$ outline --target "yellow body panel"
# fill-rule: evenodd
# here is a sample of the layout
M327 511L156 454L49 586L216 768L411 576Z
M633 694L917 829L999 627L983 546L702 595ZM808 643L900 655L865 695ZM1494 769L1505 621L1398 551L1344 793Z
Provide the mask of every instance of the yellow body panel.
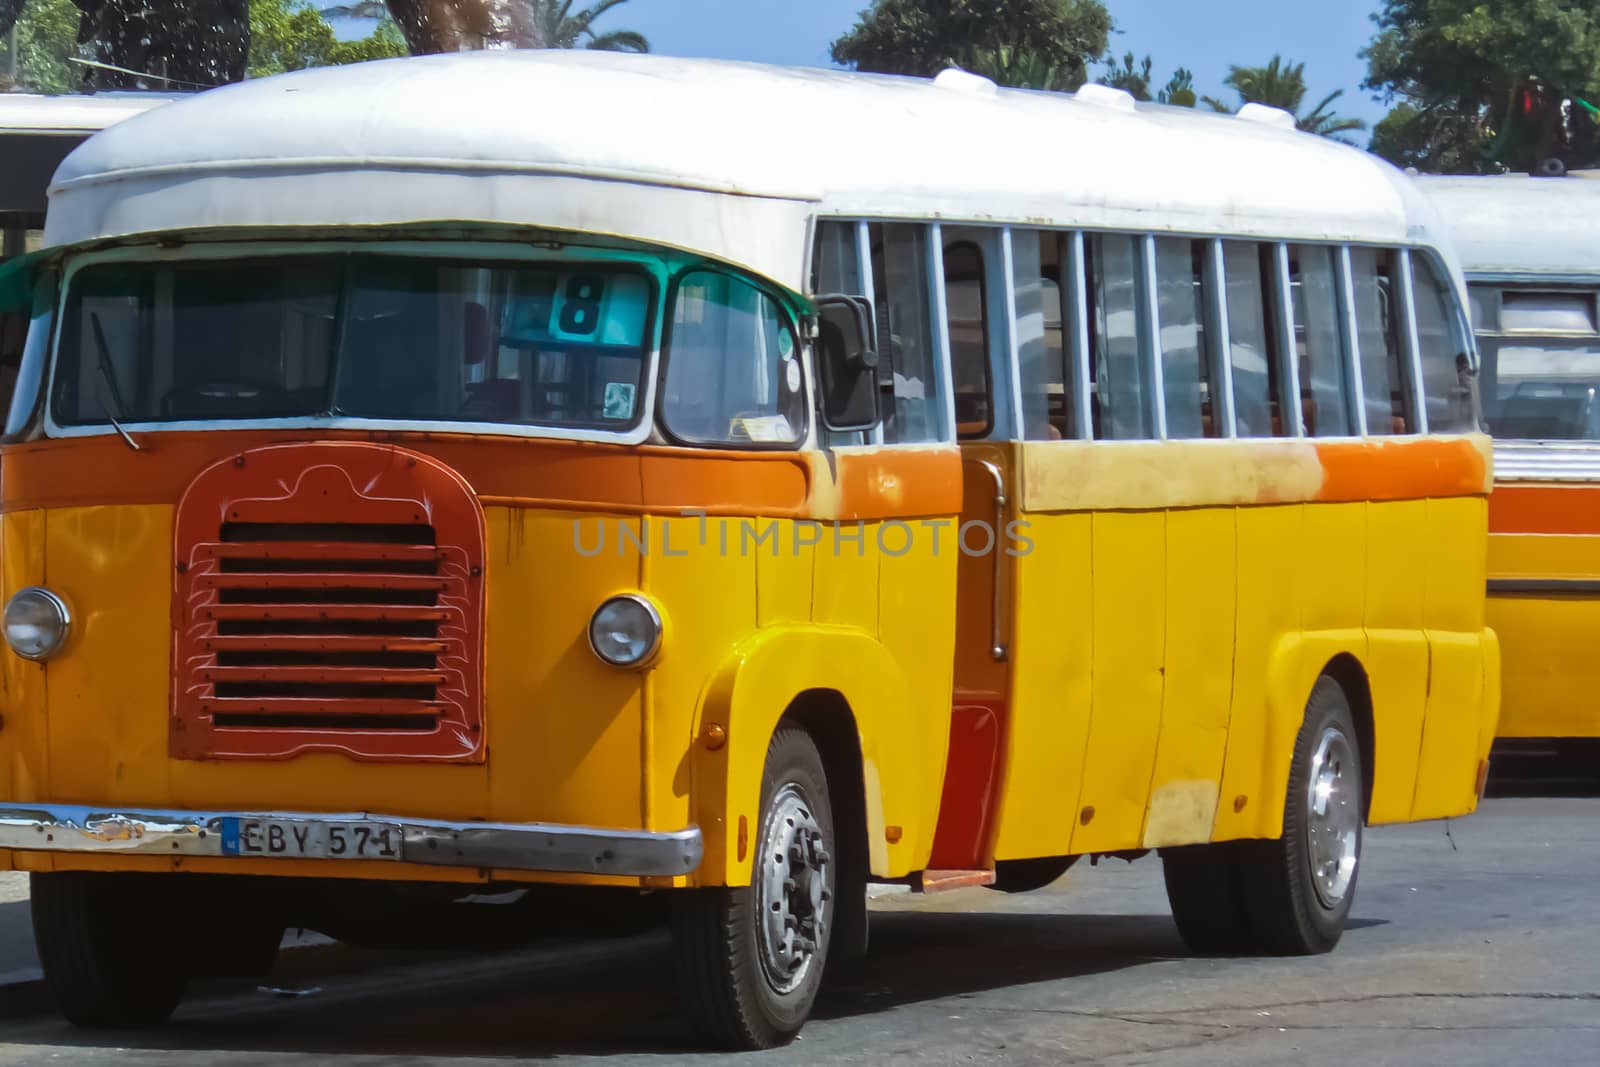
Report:
M1430 687L1411 819L1435 818L1473 809L1476 802L1476 765L1486 758L1498 723L1498 645L1485 629L1485 599L1482 590L1487 563L1487 538L1476 533L1486 528L1486 502L1476 499L1428 500L1425 614L1431 656ZM1476 717L1477 730L1468 729L1462 709L1489 709Z
M1094 650L1091 714L1077 822L1071 842L1074 853L1134 848L1141 839L1161 725L1165 642L1165 512L1129 513L1106 512L1093 515L1093 555L1096 579L1093 586Z
M1498 736L1513 738L1600 738L1600 658L1595 655L1595 636L1600 633L1600 598L1547 593L1503 594L1491 595L1487 605L1488 624L1498 635L1503 646L1504 694ZM1563 534L1494 533L1488 539L1488 577L1600 581L1600 534Z
M1423 626L1427 568L1427 501L1402 501L1368 505L1368 533L1373 549L1368 559L1366 598L1368 649L1366 667L1374 707L1385 709L1383 714L1374 716L1374 747L1382 764L1381 774L1375 774L1370 817L1373 823L1401 821L1410 817L1429 681L1429 645Z
M1264 793L1263 777L1282 754L1269 745L1268 726L1274 713L1268 686L1274 651L1282 635L1299 630L1302 576L1298 569L1284 565L1284 546L1301 543L1305 509L1301 504L1239 509L1236 516L1238 593L1233 662L1233 692L1229 731L1213 837L1217 840L1265 836L1276 819L1281 819L1281 797Z
M1486 517L1483 497L1270 502L1303 493L1317 454L1306 442L1264 449L1252 460L1228 442L1097 445L1052 442L1022 446L1023 499L1032 538L1047 550L1017 564L1017 644L1010 677L1010 759L1000 809L996 857L1116 850L1279 835L1290 759L1317 676L1339 661L1360 690L1350 698L1359 730L1372 730L1372 821L1395 821L1472 810L1476 775L1495 717L1497 648L1482 615L1482 539ZM1170 501L1171 510L1111 510L1140 495ZM1200 483L1159 474L1206 469ZM1193 507L1199 499L1226 500L1226 506ZM1073 815L1070 828L1052 822L1059 812Z
M0 786L7 796L24 803L40 800L48 783L48 740L45 716L45 679L43 666L6 652L0 654L0 712L4 717L0 737ZM16 589L44 582L44 511L32 510L0 515L0 578L6 596ZM0 871L12 868L14 858L5 850L0 850Z
M1189 844L1211 840L1228 735L1232 693L1236 578L1235 510L1230 508L1173 512L1167 516L1165 682L1161 730L1141 846L1146 847Z
M1016 608L1011 657L1013 674L1006 799L1001 809L994 855L1000 860L1069 854L1077 817L1088 730L1095 635L1092 594L1094 575L1091 514L1044 514L1028 516L1031 551L1014 559Z

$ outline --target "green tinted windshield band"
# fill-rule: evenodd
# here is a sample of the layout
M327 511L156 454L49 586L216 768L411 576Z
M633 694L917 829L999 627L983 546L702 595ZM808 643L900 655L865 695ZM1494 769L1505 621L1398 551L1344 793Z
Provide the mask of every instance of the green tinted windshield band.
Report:
M362 255L300 255L270 259L99 263L76 272L65 304L51 412L58 425L338 416L625 430L643 418L644 376L653 342L657 282L640 264L612 261L477 262L463 259Z
M37 269L48 254L41 251L17 256L0 263L0 313L12 311L31 309L34 285Z

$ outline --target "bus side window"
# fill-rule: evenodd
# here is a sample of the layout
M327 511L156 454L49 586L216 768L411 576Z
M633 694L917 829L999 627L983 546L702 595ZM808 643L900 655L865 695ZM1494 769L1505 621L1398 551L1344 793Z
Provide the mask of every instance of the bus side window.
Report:
M816 229L816 243L812 274L812 291L819 295L830 294L865 295L859 265L857 234L858 223L852 221L827 220L818 223Z
M1235 241L1223 241L1222 264L1226 297L1229 351L1227 357L1231 368L1235 415L1235 434L1241 438L1281 436L1285 431L1278 409L1277 347L1268 316L1269 295L1275 291L1275 266L1271 247Z
M1219 436L1207 366L1204 320L1204 243L1182 238L1156 238L1156 295L1167 437L1177 439Z
M1063 304L1064 250L1068 235L1014 228L1011 235L1016 307L1012 311L1017 340L1024 440L1054 440L1079 436L1073 425L1072 391L1064 326L1067 318Z
M1356 348L1360 363L1367 432L1373 435L1404 434L1416 431L1411 423L1398 327L1395 278L1395 254L1394 250L1354 246L1349 251L1357 329Z
M965 439L982 438L993 428L993 387L989 361L987 301L982 250L975 242L961 241L945 246L943 257L947 322L958 437Z
M884 443L918 443L944 440L942 399L935 370L936 349L929 274L928 228L917 224L871 224L870 229L874 301L876 314L879 354L878 372L882 435Z
M853 220L825 220L817 222L815 248L812 269L812 293L818 295L866 296L867 292L860 267L858 232L860 224ZM859 431L832 431L819 424L818 431L824 447L862 444L871 438Z
M1445 433L1477 432L1479 426L1472 399L1471 368L1468 345L1461 335L1455 293L1428 256L1419 250L1410 255L1413 273L1413 292L1422 380L1422 389L1430 432Z
M1296 343L1304 427L1307 436L1349 436L1355 433L1348 398L1347 372L1342 352L1341 305L1337 282L1337 249L1330 246L1304 245L1290 247L1290 264Z
M1141 297L1139 237L1119 234L1101 234L1087 240L1086 261L1089 307L1094 430L1096 439L1117 440L1148 439L1153 437L1140 344Z

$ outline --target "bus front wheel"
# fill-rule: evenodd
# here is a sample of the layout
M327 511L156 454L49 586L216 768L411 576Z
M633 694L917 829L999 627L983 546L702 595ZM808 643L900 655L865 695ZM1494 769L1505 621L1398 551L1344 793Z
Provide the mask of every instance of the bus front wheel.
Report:
M759 827L750 886L695 890L674 894L673 926L679 990L690 1018L701 1035L720 1046L751 1050L775 1047L794 1038L809 1015L822 980L836 909L836 839L825 770L817 746L804 730L783 725L769 743L763 776Z
M172 926L187 920L164 905L157 876L79 872L32 873L30 895L35 939L47 985L68 1020L81 1027L131 1027L157 1024L171 1015L181 998L187 977L167 941Z

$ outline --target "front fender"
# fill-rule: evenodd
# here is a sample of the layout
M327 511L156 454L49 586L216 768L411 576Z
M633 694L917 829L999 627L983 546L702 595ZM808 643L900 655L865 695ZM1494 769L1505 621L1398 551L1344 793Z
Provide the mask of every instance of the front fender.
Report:
M768 743L785 712L799 695L816 689L837 692L851 711L860 745L870 866L872 874L894 878L924 866L931 849L948 735L949 707L942 715L916 714L904 670L885 646L863 631L842 627L797 625L766 627L739 644L713 675L698 709L691 758L691 811L703 834L704 855L696 879L702 885L746 885L751 881L751 843L758 832L761 782ZM708 727L721 725L726 743L714 750L705 743Z

